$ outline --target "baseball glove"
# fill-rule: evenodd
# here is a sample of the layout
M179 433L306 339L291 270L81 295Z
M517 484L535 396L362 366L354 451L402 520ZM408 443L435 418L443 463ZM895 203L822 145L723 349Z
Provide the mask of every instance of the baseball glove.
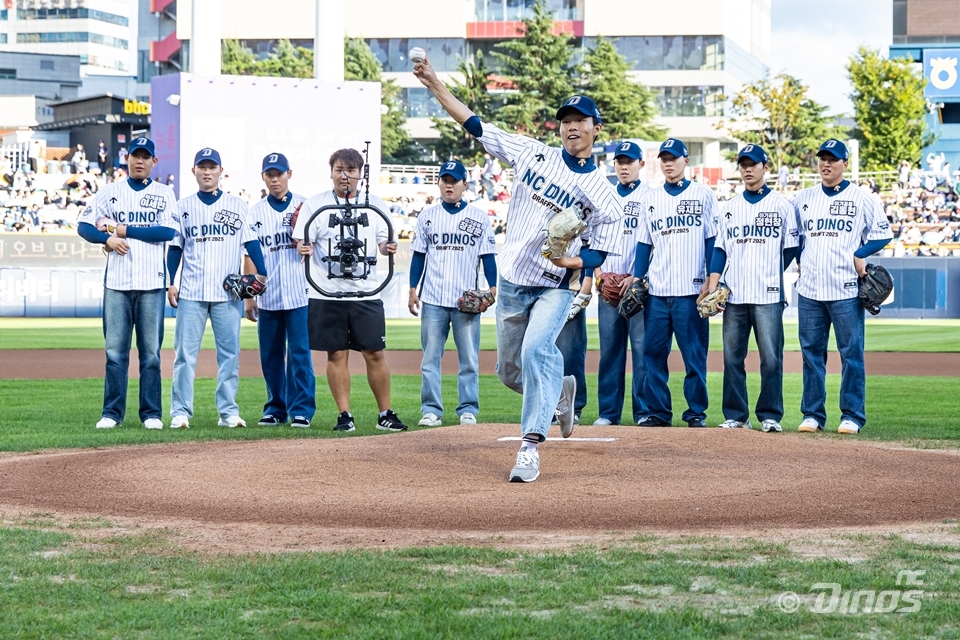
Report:
M647 304L649 297L649 283L645 276L631 285L623 296L618 307L618 311L621 316L627 319L631 318L642 310Z
M701 318L706 318L714 316L725 310L727 300L731 294L731 291L727 285L720 282L717 288L705 294L698 298L697 307L699 314Z
M540 251L545 259L554 259L564 257L568 250L570 243L584 231L586 227L585 218L579 205L574 205L563 210L555 215L549 220L546 230L546 239Z
M600 297L614 307L618 307L621 301L622 297L621 289L624 278L629 277L629 274L604 273L600 279Z
M893 282L891 274L882 266L867 263L866 268L867 274L859 279L858 297L861 305L873 315L877 315L881 309L880 305L889 297L893 290Z
M589 305L592 295L590 294L585 294L581 292L576 295L571 305L567 318L568 322L572 320L583 310Z
M495 299L492 293L488 290L465 290L457 302L457 309L462 312L475 314L482 313L494 303Z
M242 275L238 274L230 274L223 280L223 287L225 291L232 293L238 299L250 299L260 295L266 290L266 284L259 281L255 275L249 274Z

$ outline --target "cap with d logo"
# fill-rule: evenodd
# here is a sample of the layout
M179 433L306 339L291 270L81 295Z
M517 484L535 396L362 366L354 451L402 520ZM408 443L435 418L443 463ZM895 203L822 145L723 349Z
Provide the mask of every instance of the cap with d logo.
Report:
M221 158L218 152L211 148L203 148L195 155L194 167L204 161L209 161L222 166Z
M615 153L615 157L619 157L623 156L635 160L641 160L643 157L642 151L640 147L637 143L627 141L619 144L616 149Z
M456 180L461 181L466 179L466 170L464 166L461 162L454 160L450 160L441 165L439 173L439 177L449 175L455 178Z
M147 151L151 157L156 157L154 142L148 138L144 137L137 137L132 140L127 151L131 156L136 151L142 149Z

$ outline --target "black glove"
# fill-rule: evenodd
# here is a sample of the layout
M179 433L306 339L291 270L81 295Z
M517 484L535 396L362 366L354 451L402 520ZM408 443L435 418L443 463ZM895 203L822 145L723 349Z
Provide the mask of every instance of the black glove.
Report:
M879 265L867 264L866 268L867 274L859 279L858 297L861 305L873 315L877 315L881 310L880 305L889 297L893 290L893 280L891 274L883 267Z

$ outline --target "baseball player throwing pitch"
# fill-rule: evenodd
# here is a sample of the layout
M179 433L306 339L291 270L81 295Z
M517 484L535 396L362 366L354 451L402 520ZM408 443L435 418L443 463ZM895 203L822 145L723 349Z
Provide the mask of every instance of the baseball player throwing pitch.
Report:
M438 78L428 59L414 65L414 74L434 95L446 111L498 159L511 165L515 172L514 192L507 213L509 231L500 255L500 282L497 309L498 347L498 375L505 385L522 394L521 426L523 442L508 478L514 482L533 482L540 473L539 443L544 441L552 419L557 412L563 437L569 436L573 428L576 382L572 376L563 377L563 357L555 344L579 285L579 270L600 266L608 252L618 253L622 239L621 214L612 187L596 168L591 158L592 146L601 129L601 114L590 97L573 95L556 112L563 149L552 148L530 138L506 132L479 119L469 108L455 98ZM582 251L578 233L583 231L589 227L591 248ZM563 247L560 237L569 237L571 241ZM570 218L573 211L580 220Z

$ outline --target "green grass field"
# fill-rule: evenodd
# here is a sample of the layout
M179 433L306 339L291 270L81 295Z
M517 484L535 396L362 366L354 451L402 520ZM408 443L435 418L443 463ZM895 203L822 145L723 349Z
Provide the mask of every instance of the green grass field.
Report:
M653 535L609 531L611 542L545 550L447 546L378 551L253 553L222 555L186 550L174 533L120 525L102 517L65 522L50 514L26 512L0 514L0 638L626 638L960 638L960 526L956 520L925 524L922 534L844 532L812 536L802 544L778 539L775 531L762 540L723 535ZM189 431L145 431L133 414L123 427L104 432L93 429L102 403L102 380L0 380L0 452L37 452L61 448L90 448L186 441L382 437L374 427L374 401L363 376L353 379L353 408L358 430L338 437L330 429L337 414L322 376L317 382L318 412L312 429L272 428L224 429L216 426L213 379L196 380L197 415ZM867 425L859 438L922 448L958 448L960 377L868 377ZM860 591L902 593L896 577L901 570L923 571L919 611L895 613L853 612L816 613L817 583L837 583L845 594ZM6 320L0 321L0 344L8 348L103 348L97 320ZM960 350L959 324L948 322L899 323L870 321L867 341L897 351ZM481 422L517 423L521 399L492 376L481 376ZM394 409L411 425L419 418L419 376L393 376ZM262 378L241 378L241 412L252 424L259 417L265 393ZM800 375L785 375L785 429L793 432L799 422ZM390 348L418 349L417 321L391 321ZM708 374L711 424L720 422L721 374ZM829 428L836 429L839 376L828 376ZM590 375L586 424L596 418L596 375ZM444 376L445 406L455 407L456 377ZM785 591L800 594L799 610L784 611ZM681 375L670 379L675 405L682 406ZM255 331L249 326L244 333L245 348L255 348ZM749 375L751 399L756 397L759 376ZM130 406L136 406L137 381L131 381ZM851 478L851 486L837 490L870 491ZM449 410L444 423L453 425L456 416ZM169 401L169 381L164 381L165 404Z
M31 349L102 349L104 345L100 318L0 318L0 344L4 348ZM866 323L866 347L867 351L908 352L960 352L960 320L895 320L869 318ZM391 319L387 321L387 343L390 350L421 350L419 320L412 319ZM495 322L491 316L482 319L481 346L482 350L496 350ZM244 320L241 332L241 348L246 349L257 349L256 325ZM785 321L785 351L799 351L796 321ZM710 350L722 350L721 320L716 320L711 323ZM599 340L595 320L588 323L588 349L599 350ZM168 318L165 327L165 344L171 348L175 321ZM203 348L213 349L212 332L208 330L204 337ZM447 348L453 349L452 336L448 341Z

